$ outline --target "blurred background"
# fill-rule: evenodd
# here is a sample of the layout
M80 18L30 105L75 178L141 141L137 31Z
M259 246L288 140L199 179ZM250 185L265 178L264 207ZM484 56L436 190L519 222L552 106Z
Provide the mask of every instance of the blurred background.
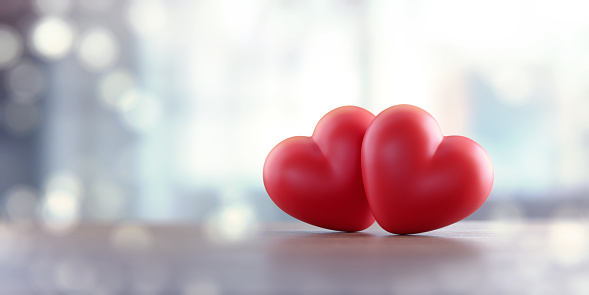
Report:
M461 134L472 138L486 148L495 165L495 185L489 200L471 219L510 219L584 216L589 210L589 23L586 13L589 5L583 1L365 1L359 0L313 1L272 0L228 1L0 0L0 212L5 223L40 223L52 230L64 230L81 221L104 222L127 220L162 222L219 220L234 227L258 221L289 220L273 203L262 186L262 167L266 155L280 140L297 135L310 135L317 121L331 109L348 104L362 106L376 114L390 106L405 103L421 106L437 118L445 134Z

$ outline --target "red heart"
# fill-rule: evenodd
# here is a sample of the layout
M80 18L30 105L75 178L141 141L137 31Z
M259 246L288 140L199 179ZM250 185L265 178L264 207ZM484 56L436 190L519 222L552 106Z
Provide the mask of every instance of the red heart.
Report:
M359 231L367 228L375 222L367 202L364 190L360 162L363 135L375 115L364 109L353 106L344 106L327 113L318 123L311 137L296 136L286 139L273 148L266 159L263 172L264 185L269 195L279 208L293 217L313 225L333 230L344 231Z
M484 202L490 193L493 182L493 170L491 161L485 150L475 142L465 137L457 136L443 136L438 123L429 113L417 107L409 105L398 105L386 109L375 118L365 133L362 151L362 170L367 198L374 216L380 226L391 233L400 234L418 233L437 229L449 225L467 217L478 209Z

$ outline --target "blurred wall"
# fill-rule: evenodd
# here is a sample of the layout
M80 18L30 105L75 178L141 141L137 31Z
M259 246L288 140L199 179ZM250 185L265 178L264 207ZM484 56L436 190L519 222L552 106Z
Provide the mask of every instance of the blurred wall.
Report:
M589 208L586 195L589 164L589 85L589 22L584 15L587 5L581 1L186 1L0 0L0 191L3 216L8 220L26 222L36 220L57 228L82 220L110 221L124 219L157 220L276 220L288 218L267 197L261 180L263 160L274 144L293 135L310 135L317 121L329 110L347 104L359 105L375 113L395 104L408 103L423 107L437 118L445 133L472 137L486 148L495 164L496 180L490 200L473 218L499 218L546 217Z

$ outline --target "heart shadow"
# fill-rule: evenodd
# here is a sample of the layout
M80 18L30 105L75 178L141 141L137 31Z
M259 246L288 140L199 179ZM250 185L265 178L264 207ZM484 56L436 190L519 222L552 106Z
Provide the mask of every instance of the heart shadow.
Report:
M484 261L483 257L484 245L464 238L457 238L420 235L379 235L368 233L351 233L337 232L329 233L307 232L288 233L284 238L276 238L266 249L265 261L268 279L281 288L306 292L315 292L335 289L335 293L353 290L374 290L378 292L396 290L401 292L408 288L429 286L434 288L436 284L459 279L473 284L478 281ZM417 285L416 281L424 281Z

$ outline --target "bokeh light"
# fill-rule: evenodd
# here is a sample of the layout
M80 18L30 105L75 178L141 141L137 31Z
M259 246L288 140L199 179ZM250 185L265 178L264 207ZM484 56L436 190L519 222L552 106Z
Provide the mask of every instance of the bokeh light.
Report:
M46 229L50 232L58 234L63 234L74 228L78 224L80 217L80 210L83 193L83 187L78 177L71 173L66 171L60 171L50 175L44 185L44 194L41 205L41 218Z
M117 61L119 53L119 46L113 34L105 28L100 27L96 27L87 30L81 37L80 44L78 48L78 56L83 65L90 70L100 70L108 67L112 65Z
M85 206L87 209L87 215L94 220L103 220L105 221L123 219L125 215L125 209L128 201L125 193L119 185L111 181L97 179L92 181L89 186L89 197L86 202Z
M134 75L126 69L121 68L117 68L106 74L100 80L98 87L98 94L101 99L106 105L115 109L123 108L128 102L124 95L136 87L136 81Z
M22 54L23 48L22 39L20 35L16 30L11 27L6 25L0 24L0 70L8 68L17 62Z
M81 195L84 191L80 178L74 174L68 171L59 171L51 174L47 179L44 184L44 189L46 192L51 191L65 191L77 196Z
M42 205L42 218L44 226L51 232L60 233L68 231L78 224L79 216L79 202L78 197L67 191L51 191L45 195Z
M140 132L145 132L156 126L162 116L162 104L158 98L150 94L135 89L126 92L122 97L120 106L122 110L123 119L127 126L132 130Z
M73 27L68 22L61 18L53 17L45 17L38 20L34 25L31 34L31 38L32 46L36 53L41 57L50 60L60 59L69 53L74 42L75 35Z
M239 241L247 235L257 230L257 221L254 213L250 206L242 202L234 202L220 208L218 212L210 217L206 226L206 232L211 240L222 242L232 242Z
M552 223L549 228L550 242L550 246L551 252L555 260L560 263L566 265L575 265L583 262L589 254L589 233L586 225L573 221L559 220Z
M166 26L167 22L167 13L166 15L167 8L163 1L159 0L134 0L129 7L128 14L128 21L132 30L140 36L152 36L159 33L162 33Z

